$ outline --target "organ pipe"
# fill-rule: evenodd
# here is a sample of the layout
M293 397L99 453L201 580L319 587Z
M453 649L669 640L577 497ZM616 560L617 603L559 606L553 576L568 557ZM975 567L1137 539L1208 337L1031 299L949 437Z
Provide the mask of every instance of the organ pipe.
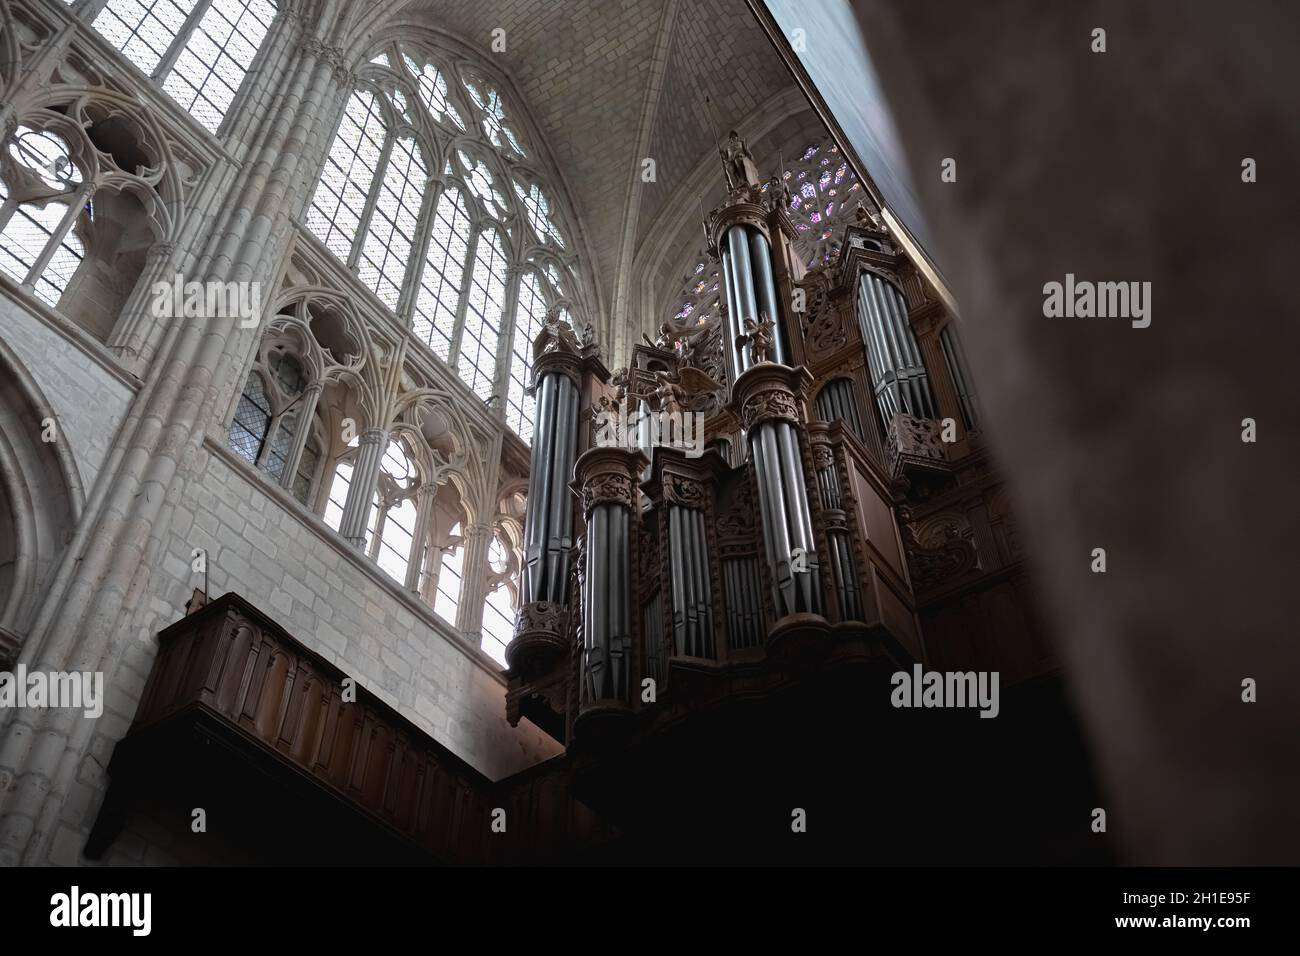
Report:
M537 389L537 412L525 523L524 603L539 601L560 603L564 601L571 557L573 530L572 504L567 485L575 458L578 428L578 393L574 381L560 371L541 374Z
M936 408L919 348L907 317L906 302L897 288L880 276L867 272L860 276L857 313L860 330L866 346L873 391L882 420L886 426L897 414L906 414L916 418L937 418Z
M633 519L640 512L637 486L645 458L637 451L618 448L592 448L577 460L574 488L581 493L586 523L585 551L581 601L583 612L580 687L583 707L599 703L628 703L633 653Z

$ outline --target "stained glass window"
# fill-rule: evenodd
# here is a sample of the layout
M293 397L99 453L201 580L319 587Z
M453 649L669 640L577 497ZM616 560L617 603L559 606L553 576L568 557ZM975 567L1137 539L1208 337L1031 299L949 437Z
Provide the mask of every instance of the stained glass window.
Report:
M855 204L846 198L860 188L836 146L813 143L805 147L797 160L781 173L791 193L788 214L797 232L796 251L808 267L830 262L839 251L838 240L847 224L852 221ZM717 312L720 290L718 265L701 249L683 275L680 294L670 303L673 321L679 326L710 321Z
M191 115L212 133L218 129L276 15L275 5L267 0L110 0L94 20L94 28L145 73L163 81L163 88Z

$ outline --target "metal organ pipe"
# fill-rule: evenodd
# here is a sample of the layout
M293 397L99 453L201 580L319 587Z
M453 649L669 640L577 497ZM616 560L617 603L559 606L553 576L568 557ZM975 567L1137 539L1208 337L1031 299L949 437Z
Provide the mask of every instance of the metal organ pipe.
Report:
M771 251L767 237L755 229L749 229L749 235L751 264L753 268L752 280L757 292L759 310L765 313L773 323L774 355L775 361L781 364L790 364L790 354L783 324L780 319L774 278L771 259Z
M858 321L868 353L868 361L878 408L886 427L895 414L905 413L918 418L934 418L936 411L920 351L907 318L906 304L901 293L889 282L872 273L865 273L859 278Z
M726 307L726 320L721 329L722 349L729 381L733 381L740 374L734 342L733 322L737 311L736 294L733 288L733 271L729 249L724 242L720 252L722 267L722 286Z
M584 503L585 541L582 582L581 702L583 707L602 702L627 704L632 671L633 634L644 618L644 607L633 591L634 511L638 508L637 483L643 464L640 454L631 449L598 447L587 450L575 465L575 487L579 489Z
M613 689L612 697L624 698L630 662L628 651L630 647L630 577L628 572L629 544L629 512L625 509L610 505L609 510L609 600L607 628L607 643Z
M796 436L790 423L778 420L760 422L750 433L751 447L769 562L773 569L773 597L779 616L800 612L820 613L820 590L818 560ZM804 552L800 563L806 562L806 571L794 571L795 548Z
M676 504L667 505L672 593L674 653L687 656L714 658L712 607L704 517L701 511Z
M577 388L568 376L554 372L542 376L536 390L537 409L525 520L525 555L523 604L544 601L563 604L570 567L573 531L572 504L567 484L575 459L577 436Z
M692 529L693 556L692 561L696 583L697 656L710 658L714 656L712 625L712 608L708 559L704 520L704 513L690 508L687 513Z
M746 318L756 318L756 299L753 290L748 245L744 227L739 225L729 228L727 235L730 253L732 302L729 306L729 346L733 352L737 377L752 365L752 354L749 346L737 346L734 341L743 331L743 323Z

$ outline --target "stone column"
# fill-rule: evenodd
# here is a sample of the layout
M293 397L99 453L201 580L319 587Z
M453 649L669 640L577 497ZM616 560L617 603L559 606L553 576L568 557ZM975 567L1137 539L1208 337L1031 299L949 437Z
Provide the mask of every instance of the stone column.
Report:
M429 527L431 522L438 489L438 485L425 482L416 492L416 515L405 583L407 589L418 595L421 591L423 565L426 545L429 539Z
M464 558L462 566L462 583L456 623L458 630L481 641L483 604L487 596L488 556L492 538L492 527L482 524L475 524L465 528L463 538Z
M351 480L340 523L339 532L352 546L364 551L367 525L376 489L383 457L388 445L388 432L382 428L372 427L363 432L360 438Z
M125 659L137 672L151 666L150 648L127 638L158 558L166 524L219 397L242 365L235 317L209 316L175 326L147 370L88 498L80 526L59 565L22 653L23 663L42 670L88 670L104 672L106 687L122 686L117 671ZM321 42L332 28L337 7L311 25L318 35L299 44L292 69L260 77L260 82L278 85L278 94L262 120L247 162L230 180L217 177L201 181L190 201L195 218L210 207L220 210L202 233L204 245L195 278L201 281L271 281L292 233L292 219L302 205L301 192L318 166L318 156L303 152L319 126L333 122L334 116L321 107L335 96L341 52ZM1 715L0 776L8 785L0 789L0 865L45 863L66 800L80 773L102 779L103 767L88 765L86 756L99 725L70 709L28 711Z
M286 460L280 482L281 487L292 491L296 474L300 465L304 451L314 425L316 409L324 386L318 382L312 382L306 389L301 399L301 407L298 412L294 441Z

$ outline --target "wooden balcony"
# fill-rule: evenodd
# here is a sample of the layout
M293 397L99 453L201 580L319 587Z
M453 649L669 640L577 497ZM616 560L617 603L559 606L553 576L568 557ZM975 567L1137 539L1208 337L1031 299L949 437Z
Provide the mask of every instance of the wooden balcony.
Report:
M547 846L576 847L597 834L593 816L560 797L564 782L547 787L545 773L531 771L526 780L496 785L369 693L350 684L345 699L344 673L301 644L240 596L229 593L162 631L159 650L131 729L117 747L110 764L111 788L86 848L86 856L97 859L110 844L133 809L147 801L154 816L179 814L188 829L191 808L205 808L210 833L237 862L390 863L500 863L536 849L536 830L544 830ZM492 813L497 806L508 810L510 837L492 833Z

